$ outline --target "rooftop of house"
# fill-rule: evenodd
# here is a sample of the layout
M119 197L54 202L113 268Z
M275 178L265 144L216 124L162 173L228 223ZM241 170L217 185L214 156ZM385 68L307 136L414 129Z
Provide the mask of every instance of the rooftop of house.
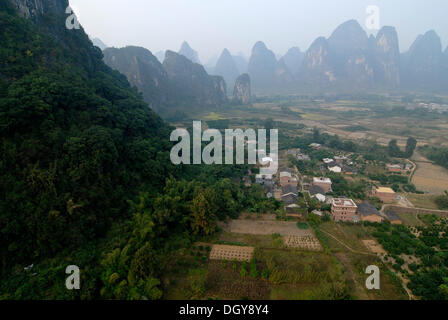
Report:
M313 182L321 183L325 183L330 184L332 183L330 178L318 177L314 177L313 180Z
M284 172L280 172L280 178L287 177L291 178L291 176L292 178L291 173L283 171Z
M379 211L377 210L375 206L374 206L369 202L365 201L358 205L358 210L363 216L380 215Z
M389 168L397 168L401 169L402 167L401 165L397 164L387 164L386 167Z
M357 172L355 171L357 170L352 167L348 165L343 165L343 170L347 172Z
M401 221L401 220L398 215L398 214L394 213L396 212L390 211L386 211L385 214L388 219L388 220L393 221Z
M378 187L380 188L376 188L376 192L381 193L386 193L395 194L395 191L392 189L388 187Z
M320 194L324 195L325 193L325 191L321 187L317 185L314 185L309 188L309 193L312 195Z
M298 190L296 186L288 185L282 187L282 194L285 195L292 193L296 195L298 194Z
M342 198L334 198L332 202L333 206L338 207L348 207L357 208L357 206L353 200L352 199Z

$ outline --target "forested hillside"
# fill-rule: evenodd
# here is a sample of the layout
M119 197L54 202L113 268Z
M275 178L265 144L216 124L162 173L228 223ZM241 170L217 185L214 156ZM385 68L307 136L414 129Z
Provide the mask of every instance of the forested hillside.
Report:
M1 0L0 5L0 259L0 299L155 299L163 296L163 286L158 279L162 276L167 253L176 248L186 246L199 237L211 235L216 229L218 220L237 216L242 208L262 211L276 206L275 201L264 200L260 188L247 189L232 181L247 173L247 166L174 167L169 158L171 128L152 111L135 89L131 88L125 77L103 64L101 51L92 44L83 30L66 30L64 13L25 18L18 14L9 1ZM69 291L65 288L65 267L71 264L79 265L82 276L81 290ZM31 272L23 269L33 263Z

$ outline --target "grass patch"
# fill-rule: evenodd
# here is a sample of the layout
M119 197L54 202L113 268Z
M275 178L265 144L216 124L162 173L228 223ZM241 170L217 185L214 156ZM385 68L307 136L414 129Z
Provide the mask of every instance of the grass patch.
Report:
M297 222L297 227L302 230L304 230L309 229L309 227L308 223L304 222Z

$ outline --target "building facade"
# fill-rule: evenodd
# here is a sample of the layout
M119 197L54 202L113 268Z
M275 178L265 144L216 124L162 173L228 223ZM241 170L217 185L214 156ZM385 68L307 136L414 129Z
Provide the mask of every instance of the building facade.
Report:
M342 198L335 198L332 202L331 215L333 220L336 221L350 222L354 221L354 218L357 214L357 206L353 200L352 199Z

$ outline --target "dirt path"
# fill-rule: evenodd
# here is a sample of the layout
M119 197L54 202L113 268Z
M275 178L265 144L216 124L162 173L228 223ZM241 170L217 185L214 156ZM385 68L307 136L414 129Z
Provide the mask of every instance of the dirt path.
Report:
M366 252L359 251L355 250L337 238L331 234L321 229L320 230L320 231L329 236L341 244L346 248L352 252L354 253L366 255L372 255L376 256L375 254Z
M385 266L399 278L402 284L402 286L406 292L410 300L417 300L410 290L407 287L408 282L409 284L409 280L400 275L396 274L394 270L389 267L385 261L384 261L382 256L372 253L363 252L355 250L329 233L321 229L320 230L320 231L329 236L341 244L349 250L354 253L358 253L359 254L376 256L380 258L383 262ZM351 275L350 276L359 289L358 284L359 286L359 284L354 277L354 272L352 266L348 263L344 263L344 257L346 262L347 261L345 255L340 255L341 259L340 260L341 262Z
M413 164L413 169L412 169L408 179L409 183L412 183L412 180L415 173L417 169L417 164L414 162L408 159L405 160L408 161L412 166Z

